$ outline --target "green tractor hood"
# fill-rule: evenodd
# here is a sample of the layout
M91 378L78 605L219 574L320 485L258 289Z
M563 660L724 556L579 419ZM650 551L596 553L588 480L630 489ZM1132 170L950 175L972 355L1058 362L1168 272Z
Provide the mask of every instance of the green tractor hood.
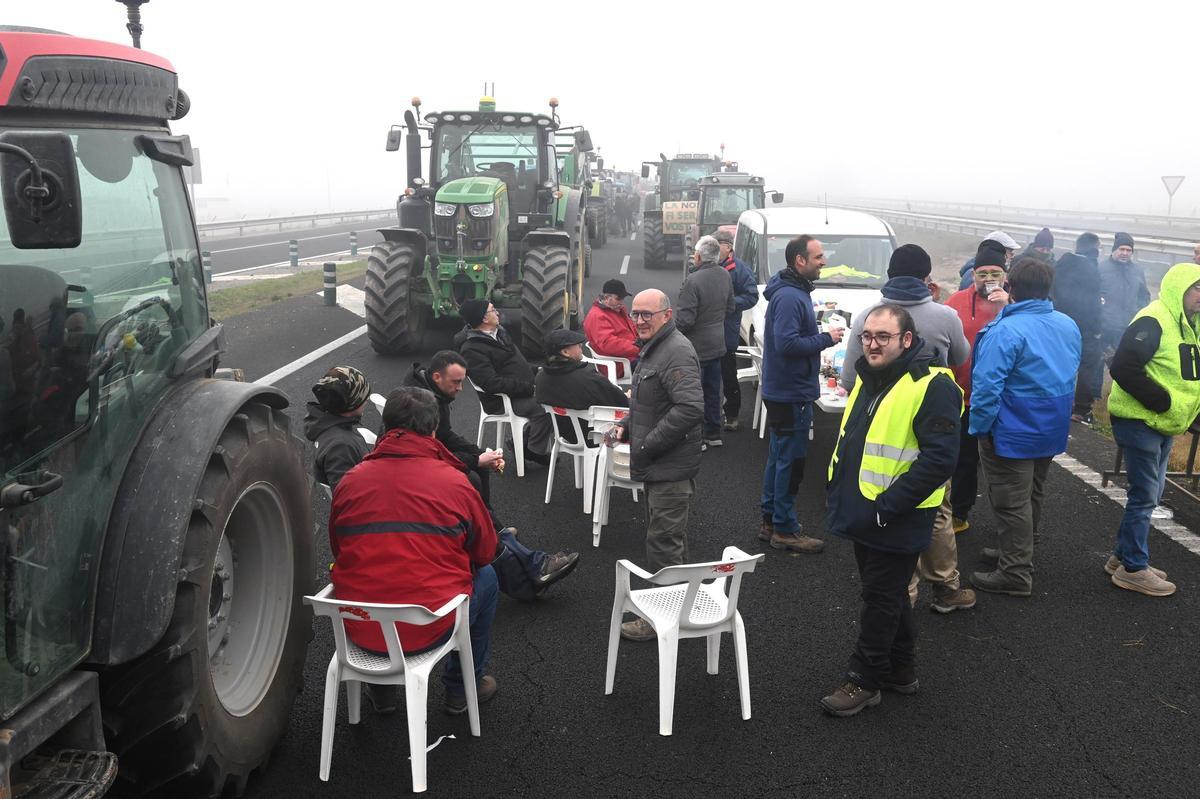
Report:
M492 201L502 192L506 191L506 183L500 178L473 176L451 180L444 184L436 193L436 202L478 204Z

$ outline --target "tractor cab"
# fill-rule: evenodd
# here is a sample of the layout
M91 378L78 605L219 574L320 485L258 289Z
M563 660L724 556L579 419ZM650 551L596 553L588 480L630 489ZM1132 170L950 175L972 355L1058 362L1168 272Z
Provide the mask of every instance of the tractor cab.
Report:
M699 183L699 235L713 234L720 226L736 224L742 212L764 208L766 197L763 178L746 173L723 171L719 173L705 176ZM783 199L782 192L771 192L772 203L779 204Z

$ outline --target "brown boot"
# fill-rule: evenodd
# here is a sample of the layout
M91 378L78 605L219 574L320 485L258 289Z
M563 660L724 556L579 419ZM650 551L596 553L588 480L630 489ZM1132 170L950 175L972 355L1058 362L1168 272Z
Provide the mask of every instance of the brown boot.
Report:
M760 529L757 535L759 541L770 542L774 534L774 527L772 519L763 518Z
M797 533L793 534L781 534L777 532L773 532L770 538L770 547L777 550L788 550L796 552L811 554L820 553L824 548L824 541Z

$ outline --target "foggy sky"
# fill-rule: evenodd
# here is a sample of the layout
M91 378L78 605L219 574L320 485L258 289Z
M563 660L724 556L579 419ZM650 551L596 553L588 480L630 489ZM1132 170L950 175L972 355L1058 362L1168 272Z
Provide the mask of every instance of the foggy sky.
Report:
M405 182L403 154L384 152L387 128L400 122L413 94L421 96L426 111L476 108L484 80L495 83L499 109L545 112L548 97L558 96L563 123L587 125L608 166L630 170L661 152L715 152L724 141L728 156L798 201L814 200L820 195L945 200L1166 213L1162 174L1188 175L1175 197L1174 213L1200 216L1199 110L1191 96L1198 58L1189 52L1200 11L1188 4L1048 2L764 2L661 4L614 2L577 6L474 2L434 3L353 0L323 5L265 0L150 0L143 8L143 46L172 60L193 103L190 115L174 125L202 150L201 218L391 207ZM127 43L123 6L111 0L9 0L0 21ZM570 8L592 8L592 13L561 20Z

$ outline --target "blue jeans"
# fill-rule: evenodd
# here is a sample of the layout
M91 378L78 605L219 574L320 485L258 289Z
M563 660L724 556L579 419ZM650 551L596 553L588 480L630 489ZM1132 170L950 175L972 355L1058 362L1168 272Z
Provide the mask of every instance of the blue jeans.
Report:
M722 385L721 357L700 363L704 405L703 439L721 439L721 404L723 384Z
M473 584L473 594L470 599L469 626L476 682L482 679L490 655L491 629L497 605L498 583L494 569L489 565L483 567L476 573ZM449 655L442 679L447 693L460 697L464 695L465 691L459 654L456 650Z
M795 508L796 497L803 473L813 412L812 403L806 402L789 404L768 402L768 426L770 434L769 455L764 475L761 507L763 518L771 520L776 530L780 535L799 534L800 527Z
M1149 564L1148 542L1151 513L1162 498L1173 438L1156 432L1142 421L1111 417L1114 438L1123 449L1128 479L1127 503L1118 529L1115 554L1128 571L1144 570Z

